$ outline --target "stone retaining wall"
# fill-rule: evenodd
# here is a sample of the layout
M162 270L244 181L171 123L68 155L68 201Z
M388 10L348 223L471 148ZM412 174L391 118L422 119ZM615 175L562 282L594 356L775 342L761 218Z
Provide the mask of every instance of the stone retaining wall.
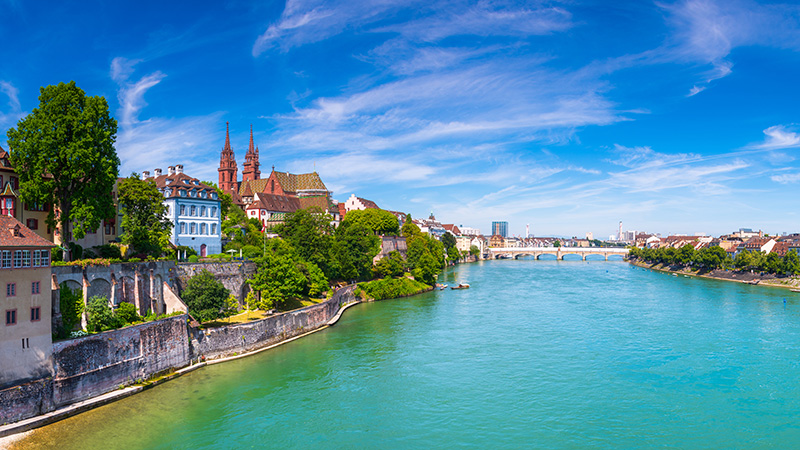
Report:
M191 277L205 270L213 274L216 280L220 281L239 301L241 305L250 289L247 280L256 274L256 266L254 262L247 260L242 261L236 261L217 263L179 263L177 266L177 279L178 291L181 292L185 289L186 284Z
M191 345L193 358L214 359L255 350L288 339L324 326L337 314L341 307L356 300L353 294L354 286L348 286L338 290L330 299L324 302L293 311L269 317L256 321L206 329L191 329L192 336Z

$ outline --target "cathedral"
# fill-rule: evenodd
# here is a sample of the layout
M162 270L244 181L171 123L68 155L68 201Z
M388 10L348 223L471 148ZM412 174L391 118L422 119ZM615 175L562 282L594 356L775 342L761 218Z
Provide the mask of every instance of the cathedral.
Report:
M335 219L339 216L338 206L334 204L331 198L332 193L327 188L317 173L295 174L275 171L274 165L269 176L262 180L259 159L259 148L254 145L253 133L251 124L249 145L245 158L241 182L238 178L238 167L229 137L229 123L226 121L226 134L224 147L222 148L219 169L219 188L231 195L234 203L244 209L249 217L259 218L266 227L282 220L284 215L301 208L316 207L333 215Z

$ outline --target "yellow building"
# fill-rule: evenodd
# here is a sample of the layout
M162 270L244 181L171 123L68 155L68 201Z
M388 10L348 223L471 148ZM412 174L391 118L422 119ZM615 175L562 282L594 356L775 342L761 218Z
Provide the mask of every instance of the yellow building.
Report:
M50 250L54 245L36 234L13 217L0 216L0 311L2 323L0 323L0 388L29 380L50 376L52 371L50 357L52 352L51 325L52 304L51 295L51 285Z

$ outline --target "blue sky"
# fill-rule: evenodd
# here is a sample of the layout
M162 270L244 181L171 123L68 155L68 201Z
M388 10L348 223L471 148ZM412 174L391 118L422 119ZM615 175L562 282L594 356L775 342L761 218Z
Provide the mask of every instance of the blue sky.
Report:
M74 80L90 95L104 95L120 125L117 143L122 175L182 163L190 175L215 181L226 121L230 121L232 146L242 164L252 122L263 170L317 171L341 202L352 193L376 201L380 206L421 216L433 211L440 220L488 230L491 220L508 220L512 234L523 234L527 223L534 235L614 235L621 219L625 228L663 233L726 233L745 226L772 233L799 231L800 188L800 85L800 7L794 4L741 1L614 2L610 1L476 2L385 1L191 2L35 2L0 0L0 129L6 130L38 105L39 86Z

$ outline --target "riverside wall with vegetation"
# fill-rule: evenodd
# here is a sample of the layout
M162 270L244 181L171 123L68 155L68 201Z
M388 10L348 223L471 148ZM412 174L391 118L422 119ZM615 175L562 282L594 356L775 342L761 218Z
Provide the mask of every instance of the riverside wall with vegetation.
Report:
M353 294L354 286L347 286L340 289L329 299L320 303L255 321L205 329L191 329L191 347L193 358L202 359L215 359L250 352L309 332L325 326L335 317L344 306L359 301Z

